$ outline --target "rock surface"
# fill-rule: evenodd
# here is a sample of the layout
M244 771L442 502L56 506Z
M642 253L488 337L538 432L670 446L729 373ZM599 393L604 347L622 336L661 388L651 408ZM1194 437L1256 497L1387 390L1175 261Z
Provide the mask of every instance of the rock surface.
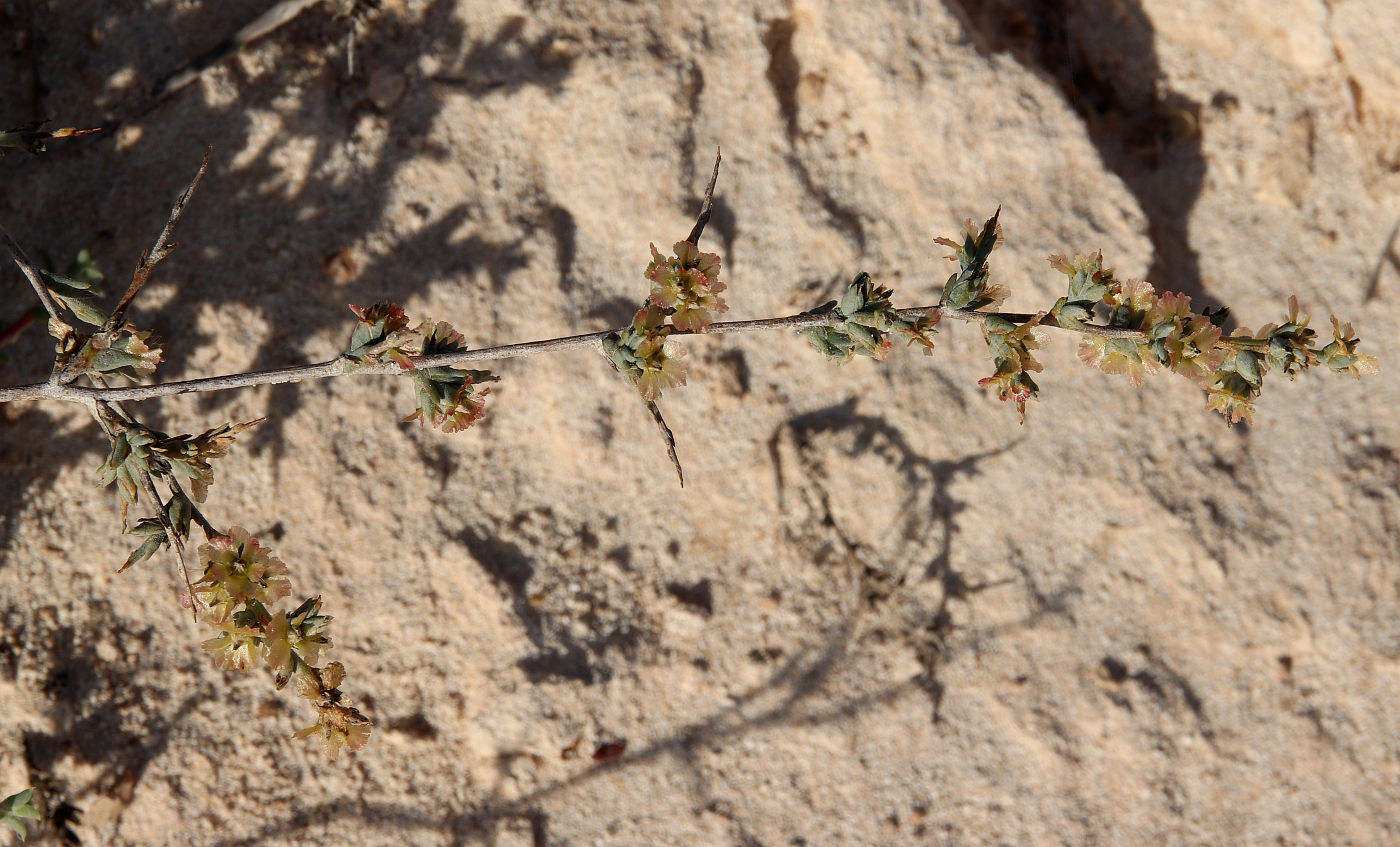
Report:
M266 10L267 0L0 3L1 126L40 117L113 131L0 161L0 221L19 242L60 262L87 246L117 289L210 144L213 165L132 320L167 340L163 380L322 361L342 350L354 320L344 305L394 298L414 316L450 320L475 347L601 330L627 322L644 294L648 241L667 246L689 232L717 144L725 156L706 246L723 254L731 319L787 315L819 304L864 269L907 306L935 302L948 267L933 239L1001 206L1007 244L992 259L1013 310L1048 308L1063 284L1044 256L1100 248L1118 272L1232 307L1239 326L1278 322L1294 293L1324 332L1329 312L1353 322L1383 373L1361 382L1320 372L1267 384L1254 426L1228 429L1189 382L1163 374L1140 390L1080 365L1072 337L1055 332L1027 424L975 384L992 371L976 327L943 325L937 353L828 366L791 332L690 339L691 383L662 400L689 480L678 490L646 409L597 355L584 351L501 362L484 424L452 437L398 423L412 403L407 380L363 377L141 403L140 414L172 433L267 415L218 465L207 511L216 523L245 525L291 565L297 592L323 595L351 696L377 723L369 747L331 763L291 736L309 713L262 670L241 676L212 667L165 555L123 574L117 498L92 486L106 444L82 410L33 402L0 407L0 794L37 783L85 844L356 845L1380 844L1400 841L1400 393L1393 326L1400 322L1400 7L1391 0L1144 0L660 4L384 0L355 19L317 3L159 102L157 86ZM7 350L5 385L43 379L48 345L35 327ZM3 271L5 323L26 309L28 289L13 268Z

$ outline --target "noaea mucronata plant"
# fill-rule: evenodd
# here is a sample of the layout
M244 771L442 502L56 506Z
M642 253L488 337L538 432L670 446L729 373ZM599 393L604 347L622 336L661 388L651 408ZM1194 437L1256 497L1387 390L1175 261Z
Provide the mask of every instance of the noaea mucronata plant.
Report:
M403 375L414 382L416 405L405 418L450 433L467 429L483 417L494 373L468 367L477 362L575 348L597 349L639 396L664 437L667 454L684 485L676 443L658 405L664 393L685 384L687 363L680 340L688 335L787 330L799 331L823 357L842 363L860 355L884 361L898 337L931 355L938 324L945 319L979 324L991 358L991 373L979 382L1014 404L1023 423L1043 365L1034 357L1048 328L1079 334L1079 356L1086 364L1139 385L1163 368L1192 380L1204 391L1206 408L1222 415L1227 425L1251 421L1267 374L1276 371L1290 378L1316 365L1357 377L1378 371L1376 358L1360 353L1351 325L1331 318L1331 339L1320 338L1293 297L1281 322L1224 334L1226 308L1194 308L1189 296L1156 290L1145 280L1118 278L1099 252L1050 255L1049 266L1065 276L1065 293L1042 311L1025 314L998 311L1008 292L991 279L990 257L1000 241L999 209L980 225L969 220L959 237L933 239L951 252L954 268L936 305L897 308L892 291L859 272L838 299L793 316L730 322L716 320L726 309L721 256L700 249L721 164L717 156L696 225L667 251L652 245L642 275L650 287L630 324L615 330L472 350L461 332L442 320L414 321L393 301L349 306L347 348L335 359L315 365L168 382L147 382L162 362L161 343L125 320L129 307L172 246L170 237L208 164L207 160L177 201L152 247L140 257L130 283L113 306L101 305L100 272L85 252L63 274L37 266L2 228L0 240L42 305L0 334L1 345L34 320L45 320L56 345L53 369L46 382L0 389L0 402L43 400L77 403L87 407L110 445L98 474L103 485L116 484L124 530L137 539L122 571L169 547L186 588L181 601L214 633L202 644L220 667L245 671L267 665L278 689L290 682L315 711L315 722L296 735L319 738L329 756L367 744L372 725L341 690L347 671L338 661L321 662L333 622L317 594L294 593L290 567L240 526L207 518L204 505L214 477L212 461L227 455L237 436L260 421L228 422L196 434L169 435L143 423L134 403L158 397L351 375ZM0 146L41 152L48 140L83 133L31 125L0 134ZM203 534L203 544L190 540L193 526Z

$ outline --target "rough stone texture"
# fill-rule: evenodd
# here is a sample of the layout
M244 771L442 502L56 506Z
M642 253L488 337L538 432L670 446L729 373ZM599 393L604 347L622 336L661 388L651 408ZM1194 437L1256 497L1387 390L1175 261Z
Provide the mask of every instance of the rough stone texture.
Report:
M1002 205L1007 244L993 259L1014 310L1048 307L1061 284L1044 255L1101 248L1118 269L1232 308L1240 326L1277 321L1293 292L1324 328L1330 311L1354 322L1384 371L1362 383L1320 373L1267 385L1255 426L1227 429L1187 381L1162 375L1140 391L1079 364L1072 339L1056 333L1027 425L974 384L991 370L975 327L944 326L937 354L829 367L792 334L693 339L691 383L663 400L690 482L679 491L643 405L591 352L502 362L485 424L452 438L398 423L411 402L407 381L373 377L144 403L140 414L172 432L267 415L219 465L207 510L218 523L245 525L292 565L298 590L324 594L350 693L378 723L369 748L331 764L291 736L308 714L262 671L241 677L211 667L164 556L122 575L116 496L92 487L105 444L80 410L30 403L0 408L0 775L6 792L39 783L53 808L80 807L83 844L354 845L1376 844L1400 841L1400 387L1392 328L1400 322L1400 7L1390 0L1115 0L712 5L384 0L365 19L348 75L345 21L318 5L142 115L148 91L265 10L266 0L12 0L0 4L0 126L40 116L115 132L0 161L0 220L21 243L62 260L89 246L117 289L210 143L213 165L134 319L167 339L164 379L325 360L342 348L353 321L344 304L396 298L414 315L451 320L476 346L604 329L626 321L643 293L648 241L666 246L688 232L717 144L726 157L707 245L722 252L735 319L810 309L863 268L909 305L935 301L948 265L930 240ZM43 378L47 342L34 330L8 349L7 384ZM26 308L28 291L14 269L3 271L5 322ZM594 751L625 739L622 757L597 764Z

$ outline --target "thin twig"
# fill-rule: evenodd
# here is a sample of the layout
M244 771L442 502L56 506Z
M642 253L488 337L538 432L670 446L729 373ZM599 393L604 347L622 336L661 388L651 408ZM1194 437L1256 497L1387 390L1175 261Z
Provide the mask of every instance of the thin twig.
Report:
M186 585L194 621L198 622L199 602L194 592L187 565L184 545L180 536L166 512L165 504L156 489L149 471L140 470L140 480L142 489L155 508L157 517L165 531L168 540L174 549L178 571ZM111 403L99 400L91 405L92 413L103 430L111 437L132 422L126 414L115 409ZM179 484L172 481L172 487Z
M131 303L147 282L156 265L171 253L176 245L169 243L169 239L207 169L212 149L211 145L206 150L201 164L195 176L174 204L168 216L167 221L150 250L143 253L133 274L132 280L126 292L118 302L102 328L102 332L111 332L122 326L126 312Z
M717 147L713 171L706 188L700 212L695 225L687 239L690 243L698 245L700 238L712 212L713 204L713 194L716 186L721 160L721 149Z
M361 367L343 358L317 364L120 388L99 389L73 385L54 385L43 383L0 389L0 403L31 399L50 399L89 404L95 399L136 401L192 393L205 393L260 385L283 384L350 375L403 374L403 369L394 361ZM610 331L600 332L429 356L408 357L415 367L437 367L528 356L599 345ZM839 315L829 313L821 315L799 315L744 321L716 322L703 334L714 335L834 325L843 321ZM936 310L948 318L970 322L983 322L996 316L1020 325L1035 316L1030 314L977 312L933 306L898 309L900 316L913 317ZM1135 330L1088 324L1074 327L1046 327L1102 337L1145 340L1146 333ZM699 334L677 330L670 337Z
M74 332L73 327L60 318L59 308L42 279L41 271L30 260L4 229L0 226L0 239L11 257L31 284L49 316L49 331L52 336L61 341Z
M202 163L194 178L174 204L165 224L151 249L142 253L128 288L100 330L94 334L90 341L91 349L105 349L125 327L124 319L126 310L148 281L155 267L174 250L175 246L169 239L183 212L207 168L212 146L205 151ZM56 377L58 383L64 385L69 384L83 374L85 364L82 357L74 357L68 361Z
M656 402L651 400L645 400L646 405L659 429L667 447L668 456L678 475L680 486L684 489L684 477L682 467L679 461L676 449L676 441L673 433L667 424Z
M239 52L248 44L274 31L289 22L319 0L282 0L265 13L237 31L226 40L194 60L185 68L161 81L155 88L152 99L141 112L148 112L158 104L198 79L225 59Z
M144 470L140 474L143 489L154 504L157 515L175 551L178 570L187 588L193 620L198 622L200 602L195 593L188 569L184 544L178 532L166 512L163 501L159 496L149 472Z

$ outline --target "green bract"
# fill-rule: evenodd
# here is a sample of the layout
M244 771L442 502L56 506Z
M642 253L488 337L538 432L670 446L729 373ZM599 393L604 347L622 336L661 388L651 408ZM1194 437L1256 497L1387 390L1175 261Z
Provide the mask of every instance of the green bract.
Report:
M919 344L930 354L934 346L931 335L941 316L937 310L921 311L912 316L903 316L892 306L890 289L874 285L869 274L862 272L855 277L839 301L832 301L802 314L807 315L835 315L842 320L838 324L809 327L798 330L824 357L837 361L847 361L859 354L884 361L893 345L888 335L893 332L906 336L910 342Z

